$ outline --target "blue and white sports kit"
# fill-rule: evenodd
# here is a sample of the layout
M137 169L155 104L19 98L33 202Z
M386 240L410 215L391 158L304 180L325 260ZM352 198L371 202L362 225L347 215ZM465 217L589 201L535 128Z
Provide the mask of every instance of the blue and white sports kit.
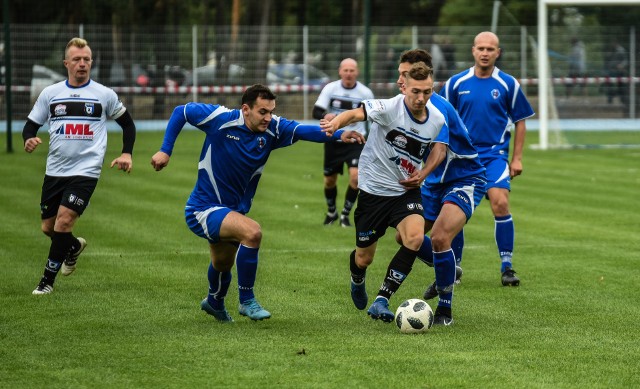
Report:
M465 71L451 77L440 91L440 94L448 100L458 112L469 132L470 137L480 156L480 160L487 170L487 189L494 187L510 189L509 165L508 161L509 145L513 124L533 116L534 112L515 78L495 67L490 78L476 78L473 67Z
M306 125L274 115L266 132L262 133L252 131L246 127L241 109L229 109L224 106L198 103L188 103L175 109L167 127L161 151L171 155L176 138L186 123L191 124L206 134L198 166L198 177L194 188L186 204L185 212L189 228L195 233L213 243L219 241L219 229L223 218L232 210L244 214L249 212L261 175L271 151L283 147L289 146L301 139L320 143L339 139L343 130L335 132L332 137L328 137L318 126Z

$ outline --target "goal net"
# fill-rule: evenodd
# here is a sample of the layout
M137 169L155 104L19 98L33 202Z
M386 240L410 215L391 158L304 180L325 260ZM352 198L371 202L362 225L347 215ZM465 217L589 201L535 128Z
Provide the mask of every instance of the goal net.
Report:
M538 0L538 47L537 52L538 82L538 102L539 148L613 148L640 147L640 123L636 111L636 87L639 80L635 73L636 65L636 32L634 26L602 26L586 12L586 7L621 6L640 6L640 0Z

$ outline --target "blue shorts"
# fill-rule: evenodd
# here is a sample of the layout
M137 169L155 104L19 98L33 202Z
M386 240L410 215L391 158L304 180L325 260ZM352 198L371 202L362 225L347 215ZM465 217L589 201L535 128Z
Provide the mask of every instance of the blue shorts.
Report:
M205 208L200 208L191 206L187 206L185 209L185 217L187 225L192 232L198 236L206 239L211 243L218 243L220 240L220 228L223 220L232 210L222 206L216 206Z
M424 219L431 221L436 220L445 202L455 203L465 214L468 221L486 193L485 180L480 177L472 177L456 181L455 182L443 184L423 184L421 188L422 201L424 210Z
M486 189L493 188L501 188L510 190L510 171L507 154L494 154L490 155L481 155L480 160L486 169L486 176L487 182Z

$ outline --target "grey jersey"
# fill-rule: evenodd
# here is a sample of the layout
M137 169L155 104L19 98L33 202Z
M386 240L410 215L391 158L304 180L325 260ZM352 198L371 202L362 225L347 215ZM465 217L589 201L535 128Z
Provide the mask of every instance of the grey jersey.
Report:
M322 90L315 104L315 105L324 109L329 113L333 113L337 115L344 111L353 109L358 107L363 100L374 98L373 92L367 87L359 82L352 88L348 89L343 87L341 80L337 80L326 85ZM366 136L366 129L365 122L357 122L345 127L345 130L354 130Z
M48 121L50 138L46 169L46 174L50 176L74 176L78 175L99 178L107 146L107 132L106 121L108 117L116 119L122 115L126 110L114 91L90 79L89 82L79 87L70 87L66 80L45 88L39 96L28 118L39 125L43 125Z

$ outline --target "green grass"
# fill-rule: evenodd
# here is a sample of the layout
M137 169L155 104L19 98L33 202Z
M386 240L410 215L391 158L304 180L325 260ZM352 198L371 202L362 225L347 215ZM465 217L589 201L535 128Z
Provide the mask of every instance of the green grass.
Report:
M0 387L13 388L265 387L370 388L395 387L420 388L619 388L638 387L640 295L640 227L640 150L525 151L525 174L513 181L512 208L517 230L514 264L523 282L519 288L502 288L489 206L484 201L467 227L463 279L454 296L454 327L433 329L422 335L402 335L393 324L375 322L353 307L348 290L348 255L355 245L353 230L321 226L325 210L322 188L322 145L303 142L274 153L266 169L250 215L261 224L264 234L255 293L273 316L269 321L252 322L236 313L237 290L232 287L227 301L236 323L222 326L200 310L199 303L207 291L208 248L206 242L192 234L185 225L182 209L194 183L202 133L183 132L168 168L158 174L148 162L161 143L162 133L139 133L131 176L106 168L90 205L74 230L90 242L73 276L59 277L52 296L30 295L41 275L49 245L39 228L39 198L47 146L43 145L35 154L1 154L0 244ZM419 297L433 278L433 270L417 262L413 271L391 303L393 309L404 299ZM389 260L397 249L391 230L380 242L376 259L368 273L368 293L374 296ZM112 134L105 166L116 156L121 145L120 134ZM343 197L344 176L338 193Z

